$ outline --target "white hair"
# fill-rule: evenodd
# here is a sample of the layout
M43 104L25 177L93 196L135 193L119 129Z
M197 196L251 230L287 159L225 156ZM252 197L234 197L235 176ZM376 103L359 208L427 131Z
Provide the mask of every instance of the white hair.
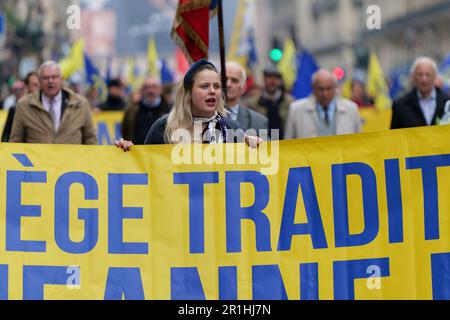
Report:
M245 70L240 64L235 61L227 61L226 63L226 67L231 66L233 66L237 68L241 71L241 76L240 80L241 82L241 86L244 88L246 84L247 79L247 75Z
M436 75L438 74L438 68L436 63L434 60L430 58L425 56L421 56L421 57L416 58L412 65L410 69L410 75L414 75L415 72L417 68L420 64L427 64L431 65Z
M43 69L51 67L55 67L57 68L60 75L62 75L62 72L61 67L57 62L49 60L50 61L45 61L45 62L41 64L37 71L39 78L41 77L41 73Z
M325 69L322 68L315 72L311 77L311 83L312 87L314 87L317 81L319 74L321 74L325 73L331 76L335 85L338 85L338 80L336 76L331 72L329 70Z

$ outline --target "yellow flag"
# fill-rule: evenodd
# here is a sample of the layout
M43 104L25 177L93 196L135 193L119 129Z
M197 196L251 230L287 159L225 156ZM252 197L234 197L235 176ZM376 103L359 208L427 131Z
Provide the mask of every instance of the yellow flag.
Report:
M342 86L342 97L346 98L347 99L351 99L352 97L352 76L349 76L344 82Z
M68 56L62 59L59 63L61 67L62 72L62 76L67 79L74 73L84 68L84 40L81 38L74 42L71 48Z
M135 62L133 58L129 57L127 60L127 79L128 83L132 86L136 79L135 68L136 70L135 63Z
M278 65L278 68L283 77L286 87L289 91L291 89L296 79L297 75L297 63L296 50L295 45L292 39L288 38L285 42L283 53L283 56L281 60Z
M151 38L148 43L147 57L148 67L148 72L149 76L155 77L159 79L161 78L160 70L159 65L159 60L155 39Z
M375 100L375 106L378 111L383 109L390 108L392 104L392 100L390 99L388 87L386 83L383 71L380 65L376 55L373 51L370 56L368 75L368 79L366 89L369 95L371 95Z
M250 0L242 0L239 1L233 26L229 48L227 55L228 61L234 61L238 63L242 66L246 66L247 64L248 57L245 39L246 34L247 30L248 15L251 14L251 11L247 11L247 8L251 2Z

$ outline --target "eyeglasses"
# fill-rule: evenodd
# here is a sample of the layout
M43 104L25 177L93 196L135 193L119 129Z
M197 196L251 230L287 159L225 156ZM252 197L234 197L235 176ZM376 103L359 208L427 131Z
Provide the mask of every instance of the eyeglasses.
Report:
M39 78L43 81L49 81L50 79L55 80L56 80L60 79L60 75L52 75L48 76L42 76Z

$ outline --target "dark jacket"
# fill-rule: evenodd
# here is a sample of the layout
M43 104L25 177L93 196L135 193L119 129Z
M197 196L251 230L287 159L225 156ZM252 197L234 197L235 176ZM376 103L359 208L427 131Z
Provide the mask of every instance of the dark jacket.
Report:
M279 138L283 139L290 104L294 101L293 97L285 93L276 101L272 101L264 97L263 95L252 101L249 101L249 107L259 113L267 117L269 130L280 130L279 134Z
M148 133L144 144L166 144L165 140L164 138L168 115L164 115L155 122L150 129ZM243 128L235 121L229 118L222 118L224 125L227 129L234 130L241 130L243 133ZM241 142L237 140L235 138L233 142Z
M116 97L114 96L108 95L106 101L105 101L97 106L97 107L103 111L121 111L125 109L126 105L126 103L124 99L120 97Z
M243 106L239 106L239 108L237 116L237 120L242 127L246 130L251 129L255 130L259 133L259 130L268 130L268 118L263 115L255 111Z
M403 97L395 101L392 108L392 114L391 129L407 128L414 127L427 126L425 118L420 107L417 89L415 89ZM437 125L437 119L442 118L446 101L450 99L450 98L438 88L436 88L436 111L431 125Z
M157 120L163 115L168 113L170 109L167 103L163 99L158 107L152 108L148 108L144 106L142 102L137 104L133 104L125 110L124 117L122 123L122 137L127 140L133 141L134 144L139 145L144 144L147 134L149 130L156 120Z
M6 120L2 134L1 142L9 142L9 140L12 128L16 107L14 106L15 107L11 107L8 111L7 119Z

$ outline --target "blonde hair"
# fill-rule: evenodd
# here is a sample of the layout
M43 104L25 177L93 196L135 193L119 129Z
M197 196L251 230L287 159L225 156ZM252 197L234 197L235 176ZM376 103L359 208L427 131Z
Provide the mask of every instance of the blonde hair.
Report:
M194 142L194 138L193 133L194 125L192 111L192 89L197 74L204 70L211 70L216 72L218 71L209 66L202 66L193 77L187 88L186 89L182 79L177 86L174 105L168 116L164 136L165 142L169 144L188 143ZM223 90L222 92L217 109L217 111L221 116L226 117L228 113L225 106L225 100ZM190 136L184 136L180 135L176 137L172 136L179 130L184 128L184 132L189 132Z

